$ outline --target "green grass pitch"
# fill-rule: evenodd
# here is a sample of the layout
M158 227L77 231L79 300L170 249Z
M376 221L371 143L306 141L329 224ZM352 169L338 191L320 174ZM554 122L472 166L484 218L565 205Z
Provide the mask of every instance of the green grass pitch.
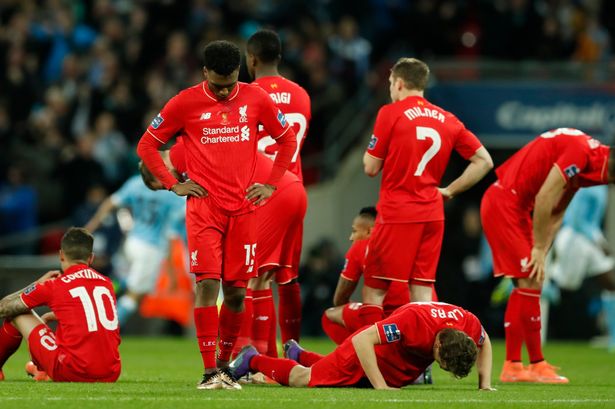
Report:
M549 343L545 349L548 359L563 368L561 372L572 380L570 385L498 384L497 380L503 357L503 342L494 342L494 386L499 389L494 393L476 391L476 375L473 371L468 378L458 381L439 369L434 371L435 384L409 387L399 391L382 391L351 389L294 389L266 385L244 386L243 391L199 391L195 387L201 373L200 357L194 339L146 338L125 338L121 346L123 373L117 384L71 384L37 383L26 377L23 367L28 357L25 345L4 366L6 380L0 383L0 408L171 408L175 409L190 408L260 409L293 408L313 409L320 408L351 409L384 407L389 408L500 408L517 407L526 409L567 407L576 408L615 408L615 356L603 350L589 348L586 343ZM324 353L332 349L333 345L326 340L313 339L302 342L306 347Z

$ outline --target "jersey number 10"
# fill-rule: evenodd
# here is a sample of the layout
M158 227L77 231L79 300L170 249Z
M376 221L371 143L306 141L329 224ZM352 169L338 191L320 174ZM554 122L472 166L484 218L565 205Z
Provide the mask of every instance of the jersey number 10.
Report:
M118 329L118 318L116 309L113 301L113 297L108 288L101 286L94 287L91 298L84 286L72 288L69 292L73 298L79 298L82 304L86 318L89 333L98 331L98 322L106 329L112 331ZM109 321L107 317L107 312L103 297L107 299L112 310L112 317ZM96 305L96 311L94 307Z

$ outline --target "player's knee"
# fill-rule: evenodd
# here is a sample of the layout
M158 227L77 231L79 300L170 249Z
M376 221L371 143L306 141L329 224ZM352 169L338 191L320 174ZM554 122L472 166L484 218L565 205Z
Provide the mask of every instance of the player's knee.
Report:
M195 290L195 306L202 307L211 306L216 305L217 300L219 291L219 282L215 280L206 279L200 281L196 283Z
M332 307L325 310L324 314L328 320L338 324L343 324L342 313L344 306L340 306L338 307Z
M294 387L304 387L308 386L310 380L311 372L311 368L308 368L301 365L297 365L291 369L289 376L289 386Z
M243 307L244 300L245 296L245 288L227 287L224 290L224 304L232 310L236 311L240 311Z

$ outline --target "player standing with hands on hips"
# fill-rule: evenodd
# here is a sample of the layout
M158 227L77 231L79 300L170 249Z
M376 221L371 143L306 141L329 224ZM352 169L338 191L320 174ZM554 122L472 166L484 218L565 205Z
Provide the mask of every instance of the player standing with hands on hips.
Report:
M228 362L242 324L246 286L249 279L256 276L255 256L256 252L256 224L254 209L272 194L277 184L289 166L296 149L295 136L284 115L276 106L268 94L260 86L238 82L241 54L237 45L227 41L213 41L206 46L204 52L204 69L205 81L182 91L170 100L152 122L140 140L137 151L147 168L169 189L181 196L188 196L186 216L191 271L197 278L194 317L198 341L204 367L204 375L197 387L201 389L242 389L228 372ZM257 150L257 134L259 125L263 126L280 147L267 184L253 184ZM159 148L180 131L184 136L189 181L179 182L168 170L158 152ZM221 281L224 298L219 317L216 303ZM216 357L216 346L220 351Z

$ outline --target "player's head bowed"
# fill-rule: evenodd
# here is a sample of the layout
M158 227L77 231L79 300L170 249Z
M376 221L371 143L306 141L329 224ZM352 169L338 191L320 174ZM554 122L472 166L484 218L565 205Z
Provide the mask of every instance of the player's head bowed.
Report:
M204 65L208 71L213 71L217 74L225 77L229 76L239 69L241 60L241 53L238 46L231 42L223 40L218 40L210 43L206 46L203 53Z
M262 29L253 34L248 40L247 47L248 55L252 55L257 58L260 62L268 64L277 63L281 58L281 42L277 33L268 29Z
M477 359L478 349L474 341L468 335L461 331L449 328L439 331L436 340L436 350L435 352L436 358L441 368L452 373L457 378L462 378L467 376L470 372Z
M93 244L94 238L86 229L78 227L71 227L66 232L62 238L61 243L61 252L67 261L76 262L81 262L85 264L89 264L93 257Z

